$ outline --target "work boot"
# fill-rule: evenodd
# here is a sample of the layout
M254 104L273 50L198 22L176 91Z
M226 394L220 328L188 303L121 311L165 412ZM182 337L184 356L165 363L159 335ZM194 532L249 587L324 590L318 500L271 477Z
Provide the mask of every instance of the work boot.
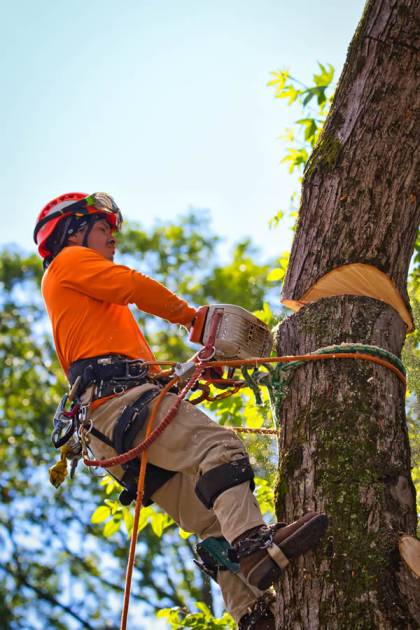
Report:
M239 562L241 570L249 583L261 590L266 590L277 580L291 559L295 558L305 553L316 545L324 534L327 528L328 522L326 515L313 512L309 512L302 517L288 525L281 523L271 526L260 526L247 531L235 540L232 544L233 552Z
M240 620L238 624L238 630L275 630L275 622L273 613L270 606L274 603L274 596L270 593L266 593L261 597L260 597L244 616Z

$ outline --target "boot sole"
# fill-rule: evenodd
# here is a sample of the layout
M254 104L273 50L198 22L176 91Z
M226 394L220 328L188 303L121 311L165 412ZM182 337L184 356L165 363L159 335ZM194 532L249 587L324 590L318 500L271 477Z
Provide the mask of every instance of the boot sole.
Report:
M323 514L318 514L304 524L295 532L277 544L274 535L274 542L281 550L289 560L297 557L305 553L314 547L319 541L325 533L328 526L328 518ZM268 554L252 568L247 577L248 582L261 590L267 590L279 578L282 572L281 568L273 562Z

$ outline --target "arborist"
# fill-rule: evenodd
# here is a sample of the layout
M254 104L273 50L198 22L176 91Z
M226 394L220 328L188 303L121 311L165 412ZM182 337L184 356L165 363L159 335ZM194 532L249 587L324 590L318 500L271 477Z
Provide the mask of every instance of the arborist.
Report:
M89 447L96 459L103 459L127 451L143 439L150 403L161 391L158 367L147 364L156 360L129 308L131 303L142 311L190 328L196 313L195 309L158 282L128 267L113 262L116 246L116 233L122 228L122 215L113 198L106 193L68 193L53 199L40 212L33 236L46 269L42 281L42 293L51 323L56 351L61 365L69 381L72 398L79 401L84 420L90 420ZM148 463L143 504L156 503L185 530L197 534L207 546L198 549L203 569L216 579L221 588L226 607L241 629L275 629L270 589L290 560L299 556L316 545L327 527L326 515L309 512L290 524L266 525L253 492L253 471L243 443L233 432L220 426L187 401L183 401L173 422L148 449ZM121 499L127 504L134 498L139 461L108 470L125 487ZM168 393L159 409L156 422L161 421L176 394ZM227 549L229 554L218 554L217 549Z

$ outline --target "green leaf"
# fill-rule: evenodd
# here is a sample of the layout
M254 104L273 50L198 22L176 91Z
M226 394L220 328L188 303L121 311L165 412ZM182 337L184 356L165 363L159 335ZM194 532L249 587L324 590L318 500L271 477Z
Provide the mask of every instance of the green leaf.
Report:
M255 311L252 313L270 327L272 327L273 326L275 322L275 318L273 313L268 302L264 302L263 304L263 308L259 310Z
M269 225L270 229L273 229L277 227L281 221L281 220L284 216L284 212L280 210L269 220Z
M318 64L321 70L321 73L313 75L313 79L316 86L321 86L328 87L331 83L334 77L334 67L330 64L327 65L329 66L328 71L319 61Z
M142 531L147 525L149 521L150 513L150 507L144 508L142 507L139 518L138 528L138 532Z
M318 125L317 121L313 118L304 118L296 121L296 123L304 126L304 137L308 142L312 142L315 138L318 131Z
M277 267L273 269L269 272L267 276L267 280L270 282L275 282L279 281L283 279L285 275L285 270L282 268Z
M197 609L204 613L205 615L210 616L211 616L211 612L209 608L205 603L201 602L197 602L196 605Z
M103 530L103 534L105 538L109 538L119 530L121 526L121 518L119 518L115 517L115 518L111 520L106 523Z
M95 524L100 523L108 519L111 514L111 510L108 506L102 505L101 505L94 511L91 517L91 522Z
M195 605L200 612L192 613L179 607L163 609L156 613L157 618L166 619L173 630L179 630L183 628L190 630L233 630L236 626L233 619L227 612L222 617L218 618L214 617L207 605L202 602L196 602Z
M183 529L180 527L179 526L178 532L181 539L187 539L193 534L190 532L188 532Z
M253 428L261 428L264 422L264 418L260 412L260 409L256 405L251 403L251 404L246 405L243 414L246 427Z
M123 507L123 518L127 533L130 536L132 532L134 519L131 510L127 507Z
M287 143L293 142L295 139L295 133L293 129L287 128L286 128L283 133L279 136L279 139Z
M272 72L270 73L274 78L270 81L269 81L267 85L270 86L275 86L276 88L276 94L277 96L277 92L281 92L283 89L287 80L289 79L289 75L288 71L283 70L283 71Z
M277 93L275 94L276 98L287 99L288 99L288 103L289 105L293 103L302 92L293 87L293 85L287 85L287 86Z
M274 486L265 479L259 477L255 477L254 479L256 487L255 492L256 497L263 515L269 514L273 516L275 515L274 490Z
M163 514L157 513L152 515L150 522L152 529L156 536L161 537L163 532Z
M292 172L296 168L302 167L303 168L306 163L308 159L308 154L305 148L297 148L299 149L292 148L288 148L286 156L280 161L283 163L290 162L290 166L289 171Z

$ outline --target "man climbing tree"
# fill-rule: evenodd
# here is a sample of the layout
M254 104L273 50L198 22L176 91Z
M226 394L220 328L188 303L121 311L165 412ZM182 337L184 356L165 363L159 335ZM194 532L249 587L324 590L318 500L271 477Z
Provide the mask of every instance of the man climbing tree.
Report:
M159 283L127 267L113 263L116 246L115 234L122 226L122 215L111 196L103 193L68 193L54 199L45 206L38 217L34 237L46 269L42 284L42 291L52 326L57 355L71 386L69 398L77 403L72 410L74 420L70 427L57 424L53 436L56 445L65 448L64 454L76 464L80 453L79 435L89 436L87 442L96 459L105 459L127 451L144 438L146 421L151 403L161 392L160 374L152 353L128 307L131 302L144 311L190 328L197 311ZM241 628L274 628L270 593L264 593L278 577L290 559L300 556L318 543L328 525L326 515L310 511L291 524L265 525L258 505L252 493L253 472L243 444L233 433L215 423L188 402L183 401L171 425L149 448L143 503L157 502L183 528L228 550L229 557L224 564L210 554L201 554L204 568L221 586L226 605ZM121 500L128 504L135 497L138 471L138 460L108 469L125 488ZM163 422L177 395L168 393L158 411L156 423Z
M418 138L419 58L418 44L419 4L413 1L370 0L351 44L346 64L324 129L306 168L297 230L283 292L283 302L298 312L282 322L277 331L277 354L303 354L339 344L363 344L399 356L407 330L413 327L406 286L407 274L420 217L416 187L420 170L414 141ZM392 372L363 361L340 360L301 366L289 383L288 394L281 406L282 431L277 506L279 515L286 516L307 509L326 510L331 524L322 548L306 556L286 572L278 587L277 622L281 628L329 629L364 628L417 628L420 621L419 579L407 567L400 554L402 534L415 536L416 526L415 494L410 475L410 456L404 409L404 387ZM420 543L412 538L414 553L418 553Z

